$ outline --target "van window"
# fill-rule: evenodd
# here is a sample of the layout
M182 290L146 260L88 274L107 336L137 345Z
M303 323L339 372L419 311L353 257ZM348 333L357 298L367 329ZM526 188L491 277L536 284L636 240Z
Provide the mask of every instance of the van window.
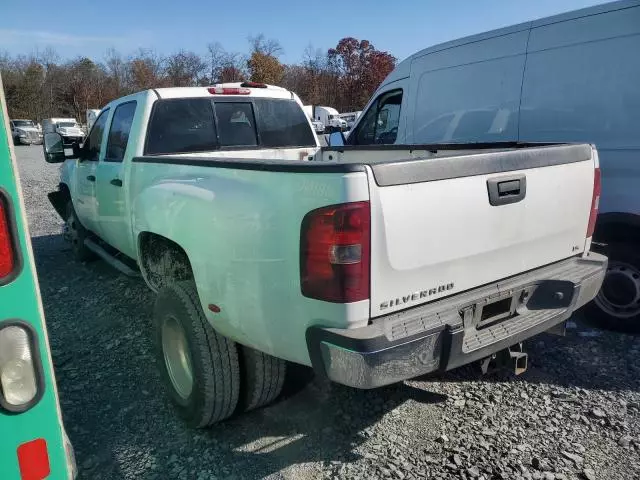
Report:
M108 138L105 161L122 162L127 148L129 136L136 108L137 103L133 101L116 106L114 113Z
M426 72L419 78L417 90L413 126L413 144L515 141L518 137L518 110L524 60L524 55L514 56Z
M397 135L403 94L402 90L394 90L382 94L377 98L368 110L354 135L350 135L348 139L353 139L353 144L358 145L385 144L392 144L396 141Z

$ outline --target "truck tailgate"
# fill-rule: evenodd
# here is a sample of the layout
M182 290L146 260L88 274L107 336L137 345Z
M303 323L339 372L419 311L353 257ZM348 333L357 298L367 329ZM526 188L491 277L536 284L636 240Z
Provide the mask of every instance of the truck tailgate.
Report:
M587 145L564 145L495 152L373 165L369 169L371 216L371 313L373 317L408 308L492 282L578 254L584 250L593 193L595 150Z

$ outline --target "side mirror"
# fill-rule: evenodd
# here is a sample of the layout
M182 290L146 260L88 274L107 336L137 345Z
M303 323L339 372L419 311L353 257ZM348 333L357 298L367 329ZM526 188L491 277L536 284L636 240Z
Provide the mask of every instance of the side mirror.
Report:
M62 135L56 133L45 133L43 140L43 148L45 161L49 163L61 163L68 159L78 158L79 154L79 148L77 144L73 144L70 149L69 147L65 148Z
M335 132L329 135L329 146L336 147L344 146L345 144L345 138L342 132Z

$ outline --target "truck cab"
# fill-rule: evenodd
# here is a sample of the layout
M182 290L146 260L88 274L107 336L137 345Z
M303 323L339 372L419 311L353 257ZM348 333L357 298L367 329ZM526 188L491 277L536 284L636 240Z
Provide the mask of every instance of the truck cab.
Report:
M10 132L14 145L22 145L41 144L43 136L41 131L38 126L34 121L26 119L14 119L10 121Z
M61 135L66 145L75 143L79 144L83 142L85 137L85 133L78 122L73 118L51 118L49 119L44 119L42 125L43 135L49 133L57 133Z

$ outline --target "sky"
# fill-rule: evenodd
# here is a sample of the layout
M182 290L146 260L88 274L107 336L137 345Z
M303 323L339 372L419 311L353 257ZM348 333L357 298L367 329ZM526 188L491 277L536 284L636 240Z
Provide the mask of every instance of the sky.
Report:
M278 40L284 49L280 60L286 63L300 62L307 46L325 50L335 46L340 39L347 36L369 40L377 49L390 52L400 60L426 47L456 38L605 2L594 0L371 0L364 1L256 0L156 0L152 2L139 0L66 0L59 2L48 0L0 0L0 52L5 50L12 54L27 54L53 46L62 59L85 56L101 61L110 47L127 56L142 48L151 48L162 54L174 53L182 49L204 54L208 43L219 42L227 51L245 53L249 50L248 36L263 33L266 37Z

